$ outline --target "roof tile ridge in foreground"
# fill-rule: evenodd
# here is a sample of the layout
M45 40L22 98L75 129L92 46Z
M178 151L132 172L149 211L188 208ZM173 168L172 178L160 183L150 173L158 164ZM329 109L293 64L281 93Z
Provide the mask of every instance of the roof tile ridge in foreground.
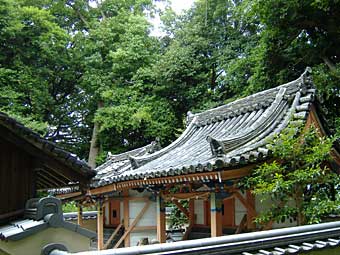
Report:
M50 141L45 138L41 137L38 133L28 128L7 114L0 111L0 125L1 125L8 129L16 135L20 137L29 143L33 146L51 156L57 160L69 166L74 169L81 170L80 172L86 173L89 177L93 177L96 172L85 162L81 160L74 154L63 149L55 143ZM62 161L60 156L64 158Z
M310 67L307 67L303 73L296 79L287 83L282 84L272 88L266 90L260 91L254 94L241 98L229 103L198 113L194 114L190 114L189 123L196 117L196 122L198 123L202 122L206 124L217 121L224 117L230 117L234 115L236 116L240 114L245 111L250 111L254 110L255 106L255 102L258 104L264 104L263 99L255 100L259 97L266 96L270 99L275 99L276 94L281 88L287 88L287 94L294 92L296 92L302 88L302 86L306 84L306 77L309 77L312 71ZM240 108L241 105L245 108L237 114L231 108ZM253 104L250 106L245 106L250 103L248 102L253 100ZM276 93L272 96L274 98L270 98L272 93ZM228 116L219 116L222 114Z
M178 146L182 145L184 142L188 140L192 133L191 131L196 128L195 121L194 119L186 128L184 132L174 141L172 143L165 147L160 150L148 155L144 155L139 157L129 156L130 161L133 169L136 169L147 163L160 157L164 155L170 151Z
M73 253L79 255L102 254L111 255L128 254L132 255L151 254L191 254L195 251L214 251L214 254L240 254L239 251L258 251L260 246L261 247L269 248L284 244L300 243L329 238L339 237L340 231L340 221L332 222L292 227L270 230L223 236L175 242L171 243L159 244L143 246L138 246L116 249L110 249L103 251L98 251L94 252L88 251L87 252ZM52 253L55 254L73 254L65 252L66 253Z

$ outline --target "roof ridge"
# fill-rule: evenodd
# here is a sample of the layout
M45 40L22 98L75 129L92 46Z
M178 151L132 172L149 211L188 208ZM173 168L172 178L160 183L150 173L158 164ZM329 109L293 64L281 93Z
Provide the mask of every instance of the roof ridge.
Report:
M200 126L212 123L223 119L232 117L233 116L237 116L245 112L255 110L253 109L262 108L268 106L271 102L261 101L263 100L258 100L258 97L264 97L272 94L272 100L274 100L277 92L282 88L287 88L287 94L293 93L301 89L308 89L304 88L307 84L311 84L310 80L311 76L310 75L312 71L310 67L307 67L303 73L296 79L287 83L279 85L273 88L267 89L245 97L237 99L235 101L210 109L194 114L188 111L187 122L188 124L192 122L196 117L195 124ZM242 111L233 109L239 109L241 104L244 104Z
M144 155L140 157L136 156L129 157L133 169L137 169L141 166L165 154L170 150L180 145L190 137L191 131L199 127L229 118L240 115L244 113L255 109L266 108L271 105L276 98L279 91L284 90L284 96L288 100L290 95L301 90L307 91L307 86L311 85L311 68L307 67L303 74L295 80L281 85L249 96L221 106L197 114L193 114L187 127L180 137L164 148L151 155ZM209 116L209 113L217 113L215 116ZM249 100L255 101L250 103ZM233 110L233 108L237 108L237 110ZM260 100L257 98L261 96Z

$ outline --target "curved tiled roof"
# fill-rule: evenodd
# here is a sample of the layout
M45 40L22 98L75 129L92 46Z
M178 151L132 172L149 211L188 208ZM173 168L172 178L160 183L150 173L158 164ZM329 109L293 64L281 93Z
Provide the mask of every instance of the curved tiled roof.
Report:
M132 168L130 160L131 156L132 157L140 156L148 154L152 154L154 151L158 149L159 145L157 141L156 141L143 147L132 150L124 153L113 155L109 155L107 161L103 164L99 166L95 169L97 172L96 176L92 180L92 186L102 186L111 183L115 176L119 175Z
M264 159L270 155L271 151L267 148L268 138L272 137L290 124L297 122L302 123L307 119L311 103L314 99L315 91L310 74L312 70L308 69L296 80L268 90L260 92L225 105L197 114L192 114L189 118L189 124L183 134L175 141L165 148L153 153L138 154L131 152L129 162L126 156L124 161L112 160L97 168L98 174L96 178L101 178L93 186L99 186L123 181L152 178L208 171L252 162Z

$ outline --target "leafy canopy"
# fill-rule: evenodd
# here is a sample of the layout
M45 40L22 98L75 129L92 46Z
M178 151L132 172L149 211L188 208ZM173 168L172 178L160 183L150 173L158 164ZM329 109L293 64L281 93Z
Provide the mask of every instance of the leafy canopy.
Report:
M271 208L262 212L255 220L259 223L264 224L272 221L283 222L288 219L292 221L296 220L298 225L316 223L321 222L322 217L326 216L333 212L337 211L340 200L340 195L338 189L340 179L338 175L330 170L326 162L329 158L334 138L320 137L315 127L312 127L307 129L288 127L282 133L274 138L271 146L275 160L270 163L265 163L260 166L248 177L243 180L243 185L247 188L252 189L253 193L261 197L263 201L271 201Z

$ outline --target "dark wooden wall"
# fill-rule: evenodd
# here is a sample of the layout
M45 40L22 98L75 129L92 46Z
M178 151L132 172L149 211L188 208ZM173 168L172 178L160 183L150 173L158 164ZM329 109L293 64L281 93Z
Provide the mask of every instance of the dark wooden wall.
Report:
M24 208L26 200L35 196L34 167L33 157L19 147L7 141L0 137L0 216L12 212L17 211Z

